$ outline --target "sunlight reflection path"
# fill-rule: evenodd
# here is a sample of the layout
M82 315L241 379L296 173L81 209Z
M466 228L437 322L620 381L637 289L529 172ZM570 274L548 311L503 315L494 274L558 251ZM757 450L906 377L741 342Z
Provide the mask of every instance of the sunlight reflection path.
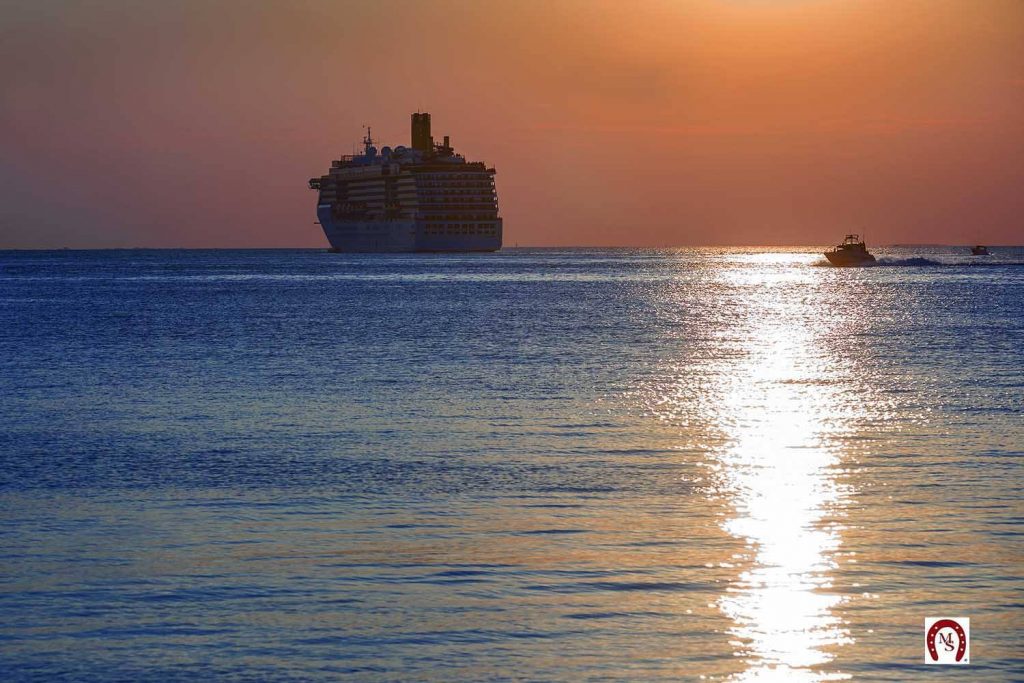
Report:
M828 521L841 514L847 494L836 478L840 464L839 454L829 445L851 416L838 393L844 370L841 359L831 358L822 340L827 326L841 323L822 319L807 297L796 298L791 283L778 280L776 273L744 269L737 274L749 281L732 283L745 291L742 360L730 369L731 382L716 413L730 443L716 455L718 474L735 512L723 527L750 547L749 566L719 600L717 605L733 622L734 647L748 666L735 680L823 681L850 678L843 673L825 673L818 668L834 659L833 648L853 642L833 610L843 598L831 592L831 575L841 541L838 524Z

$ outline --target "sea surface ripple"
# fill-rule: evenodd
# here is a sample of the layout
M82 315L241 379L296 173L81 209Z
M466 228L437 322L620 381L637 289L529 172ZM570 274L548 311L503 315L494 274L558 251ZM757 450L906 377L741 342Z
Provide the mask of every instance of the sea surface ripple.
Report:
M747 680L1006 681L1021 676L1024 407L1024 249L999 249L983 259L953 248L879 249L880 267L836 270L811 249L513 249L490 255L344 255L313 251L94 251L0 252L0 667L4 681L307 680ZM968 670L925 665L922 621L933 615L971 618L972 652Z

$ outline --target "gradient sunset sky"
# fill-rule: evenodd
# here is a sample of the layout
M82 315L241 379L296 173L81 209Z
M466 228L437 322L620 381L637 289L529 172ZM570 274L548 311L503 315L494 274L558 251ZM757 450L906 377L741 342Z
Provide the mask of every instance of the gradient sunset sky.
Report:
M305 184L360 140L365 123L384 144L408 144L410 111L431 112L435 138L450 133L455 149L495 167L506 245L825 245L866 229L871 243L1024 244L1024 0L719 0L448 2L213 1L151 3L27 0L0 3L0 247L326 247L314 214L315 197Z

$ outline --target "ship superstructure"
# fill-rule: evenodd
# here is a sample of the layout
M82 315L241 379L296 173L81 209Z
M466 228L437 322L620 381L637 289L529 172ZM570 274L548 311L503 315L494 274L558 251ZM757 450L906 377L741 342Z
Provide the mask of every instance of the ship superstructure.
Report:
M411 118L412 146L382 147L378 152L368 128L362 154L347 155L333 161L328 174L309 180L309 187L318 191L317 217L333 250L346 252L452 252L495 251L502 246L502 220L499 216L494 180L495 170L480 162L470 162L454 151L447 135L439 145L432 140L430 113L414 113Z

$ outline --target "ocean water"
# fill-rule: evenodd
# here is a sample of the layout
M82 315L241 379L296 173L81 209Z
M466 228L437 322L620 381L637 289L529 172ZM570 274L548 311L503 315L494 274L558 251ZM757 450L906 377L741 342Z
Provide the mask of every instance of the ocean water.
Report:
M3 681L576 680L1005 681L1024 678L1023 648L1024 250L997 249L993 257L969 257L962 248L881 248L876 268L831 269L813 249L510 250L488 255L343 255L314 251L0 251L0 669ZM971 653L968 669L925 665L923 620L933 616L970 617Z

